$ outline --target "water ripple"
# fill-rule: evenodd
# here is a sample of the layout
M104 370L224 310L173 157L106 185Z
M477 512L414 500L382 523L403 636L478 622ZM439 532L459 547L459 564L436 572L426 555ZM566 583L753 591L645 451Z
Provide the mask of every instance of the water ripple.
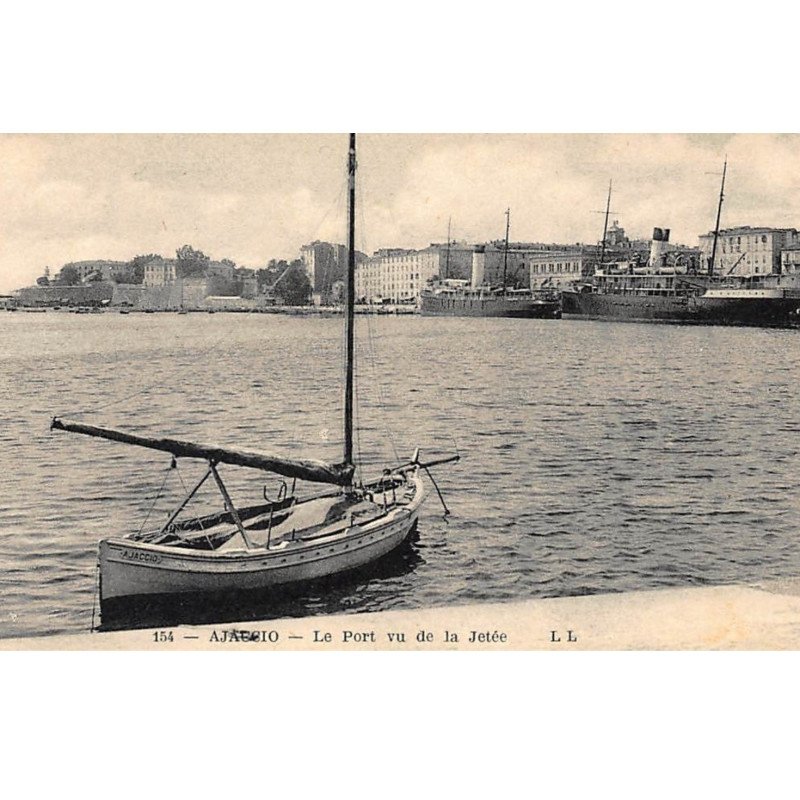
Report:
M465 460L435 472L454 515L445 523L435 495L430 496L420 521L419 540L398 560L375 574L275 608L229 608L231 619L370 610L759 580L800 574L800 541L795 527L800 507L796 375L800 373L800 337L797 332L601 323L380 317L359 320L359 448L369 463L408 457L418 445L431 458L458 448ZM0 636L87 630L91 622L98 538L165 518L170 506L203 471L202 465L181 462L175 472L164 455L47 431L51 415L88 411L85 421L192 439L334 459L339 457L341 337L339 320L259 315L75 315L51 312L37 315L0 314L0 451L5 459L0 470ZM240 469L224 471L234 501L260 497L265 480ZM213 488L203 487L198 506L218 507Z

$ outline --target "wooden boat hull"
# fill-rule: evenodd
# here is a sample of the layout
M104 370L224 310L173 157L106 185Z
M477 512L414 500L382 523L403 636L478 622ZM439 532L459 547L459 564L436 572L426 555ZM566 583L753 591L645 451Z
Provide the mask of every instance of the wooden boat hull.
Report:
M418 489L411 503L391 509L388 514L375 520L347 528L336 534L285 547L257 548L220 553L190 550L129 540L125 538L102 540L99 547L101 601L151 595L250 591L310 582L328 576L355 570L390 553L404 542L416 525L419 508L424 498L420 479L414 476Z

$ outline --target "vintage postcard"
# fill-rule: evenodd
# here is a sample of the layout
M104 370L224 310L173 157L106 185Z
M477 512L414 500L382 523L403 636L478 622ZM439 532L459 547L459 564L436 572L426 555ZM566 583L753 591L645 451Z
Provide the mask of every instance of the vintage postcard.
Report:
M800 135L668 134L41 134L0 136L3 235L0 241L0 388L4 466L0 479L0 649L282 651L779 650L800 648L800 544L798 540L798 370L800 366L800 210L796 190Z

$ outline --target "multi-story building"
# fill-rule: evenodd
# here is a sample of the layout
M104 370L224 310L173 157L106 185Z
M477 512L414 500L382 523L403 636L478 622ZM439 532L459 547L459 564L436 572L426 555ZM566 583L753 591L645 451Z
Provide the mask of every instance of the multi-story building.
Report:
M781 251L781 274L800 274L800 242Z
M74 268L77 273L81 282L86 282L90 279L110 280L122 273L127 269L127 262L104 260L86 260L88 261L72 262L63 266Z
M468 278L472 270L473 247L462 245L433 244L423 250L397 249L381 249L356 265L355 291L357 299L363 302L415 303L419 298L420 292L431 279L438 278Z
M369 303L389 302L393 303L414 302L427 281L438 275L440 270L439 249L428 248L420 251L406 249L386 248L377 251L371 256L357 265L355 277L355 293L357 300Z
M151 287L154 286L163 286L173 283L177 277L177 259L172 259L155 258L145 263L144 270L143 285Z
M502 286L505 278L505 285L518 288L526 288L530 287L532 260L548 247L547 245L532 243L509 243L507 252L504 242L494 242L474 246L474 260L483 264L476 263L476 274L482 275L482 284L490 286Z
M529 257L530 271L530 287L535 290L542 287L555 288L566 288L571 284L592 273L598 261L599 246L576 245L571 247L563 247L533 254Z
M778 228L742 226L719 231L714 269L716 274L755 275L781 272L782 252L800 242L797 229L792 228ZM713 231L698 237L702 258L701 268L707 269L710 262L713 248L714 235Z
M332 288L334 283L343 279L347 264L347 246L319 241L315 241L300 248L300 257L312 288L312 297L316 305L332 302Z

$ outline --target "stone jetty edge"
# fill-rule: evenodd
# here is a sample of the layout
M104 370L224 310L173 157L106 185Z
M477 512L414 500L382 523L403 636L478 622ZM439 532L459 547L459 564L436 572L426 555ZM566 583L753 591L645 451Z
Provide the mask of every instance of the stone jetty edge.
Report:
M0 640L0 650L87 651L255 650L262 651L535 651L704 650L800 650L800 578L747 585L677 588L481 604L244 622L111 632L93 632Z

